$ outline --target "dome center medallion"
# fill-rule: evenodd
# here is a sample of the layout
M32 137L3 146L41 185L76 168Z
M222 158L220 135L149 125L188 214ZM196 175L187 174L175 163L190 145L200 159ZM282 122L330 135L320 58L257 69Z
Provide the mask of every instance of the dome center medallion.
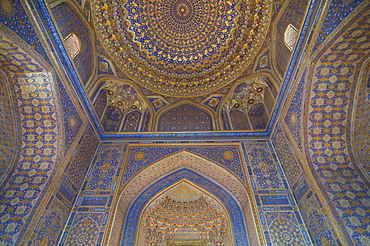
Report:
M190 1L186 0L176 0L178 1L174 1L171 10L172 8L172 14L175 21L184 22L188 21L189 20L193 17L194 12L194 8L192 3Z

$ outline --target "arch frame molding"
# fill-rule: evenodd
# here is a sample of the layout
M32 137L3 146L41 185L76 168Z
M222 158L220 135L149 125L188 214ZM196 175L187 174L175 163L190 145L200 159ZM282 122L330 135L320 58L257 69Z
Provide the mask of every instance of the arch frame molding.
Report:
M143 169L119 188L116 193L112 206L114 213L110 215L108 224L110 225L105 233L104 244L117 245L135 245L136 235L136 231L131 231L129 236L122 236L122 233L129 233L126 229L129 224L134 226L142 211L150 200L159 193L181 180L186 179L202 188L220 200L227 209L231 215L236 208L239 215L239 220L242 226L238 229L234 229L234 236L236 245L261 245L265 240L262 231L262 226L259 219L257 206L255 202L249 181L244 184L234 175L221 166L200 156L185 150L183 150L165 157L149 165ZM136 209L136 216L130 216L132 209ZM136 202L139 202L141 207L137 209ZM235 224L233 220L237 218L230 218L234 226ZM208 185L214 186L212 189L206 187ZM231 204L225 204L225 201L231 201ZM152 191L149 191L150 187L154 187Z

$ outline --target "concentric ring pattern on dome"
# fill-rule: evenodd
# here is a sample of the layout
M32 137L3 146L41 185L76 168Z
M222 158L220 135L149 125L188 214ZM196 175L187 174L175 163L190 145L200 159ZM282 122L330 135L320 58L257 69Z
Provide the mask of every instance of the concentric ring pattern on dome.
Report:
M149 89L165 95L187 97L202 95L218 89L235 79L248 66L266 35L271 18L270 1L250 1L242 0L236 1L214 0L131 0L124 1L114 0L96 0L92 2L95 18L95 26L105 47L127 75L143 86Z

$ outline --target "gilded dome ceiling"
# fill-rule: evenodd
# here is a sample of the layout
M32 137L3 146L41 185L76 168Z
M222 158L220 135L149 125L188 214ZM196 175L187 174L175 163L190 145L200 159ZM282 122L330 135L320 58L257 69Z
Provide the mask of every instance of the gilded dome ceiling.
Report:
M219 0L126 0L94 0L93 4L94 24L98 34L105 48L125 73L136 82L145 87L158 93L171 96L188 97L203 95L214 91L231 82L243 72L254 57L266 35L271 18L271 0L263 1L253 1L245 0L233 1Z

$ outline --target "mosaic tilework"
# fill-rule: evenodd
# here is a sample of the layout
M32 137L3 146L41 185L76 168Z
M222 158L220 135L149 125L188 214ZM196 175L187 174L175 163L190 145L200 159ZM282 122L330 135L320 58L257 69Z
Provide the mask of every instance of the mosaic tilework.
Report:
M288 24L292 24L298 29L299 29L304 18L306 9L309 3L309 0L291 0L288 6L284 12L283 16L279 20L277 24L277 37L284 37L285 30ZM276 63L277 69L281 75L284 75L286 69L288 65L290 59L291 53L285 44L283 38L279 38L276 43Z
M72 101L64 85L58 79L58 86L61 97L61 104L63 108L64 115L64 119L65 141L65 151L68 151L69 148L76 137L76 136L80 129L83 123L83 121L80 116L77 110L75 105Z
M83 183L80 194L77 199L72 210L72 216L68 223L62 238L62 243L59 245L74 245L74 243L84 245L100 245L108 216L110 212L113 196L116 189L119 174L124 156L125 144L101 144L98 148L94 158L92 160L91 165L85 179L81 178ZM93 236L89 237L87 235L89 227L94 225L92 224L86 225L81 221L91 217L97 223L98 227L94 227ZM85 162L85 166L89 165L90 161ZM84 236L80 239L81 231Z
M145 113L143 122L142 126L140 130L142 132L147 132L149 130L150 118L150 114L148 108Z
M70 230L66 237L65 241L63 240L60 245L69 246L73 246L77 245L86 246L96 245L99 236L100 226L102 222L104 215L103 213L90 214L88 213L78 213L73 215L73 222Z
M306 222L308 227L310 228L310 232L312 236L313 242L319 245L341 245L339 241L336 236L334 229L331 224L329 220L327 215L322 211L322 205L318 201L317 196L312 195L302 207L301 210Z
M57 199L53 199L51 203L45 211L43 215L40 219L37 225L34 233L31 238L32 240L28 242L28 245L56 245L67 220L70 212L70 210L63 206L61 202Z
M103 127L106 132L117 132L119 129L121 121L123 117L124 116L122 111L117 107L113 106L109 106L106 110L102 123Z
M322 44L325 40L346 17L357 7L365 0L348 0L344 1L340 0L331 0L329 8L324 21L323 26L320 31L319 35L316 40L315 47L317 47Z
M292 185L294 185L300 176L303 172L303 169L296 155L282 129L280 123L275 133L275 137L273 139L274 145L276 146L276 150L283 168L284 168L285 174Z
M301 245L307 245L305 242L304 236L298 225L298 223L294 213L292 212L266 212L265 217L269 226L269 229L272 241L274 245L296 246Z
M269 150L267 149L268 147L264 144L260 144L260 146L256 145L248 146L249 147L247 152L249 157L249 161L251 162L251 167L252 171L255 176L255 180L258 188L265 189L278 189L282 188L282 182L279 176L278 170Z
M17 132L18 128L17 117L11 91L10 84L6 75L0 69L0 144L0 187L6 178L12 170L16 161L17 153Z
M369 64L364 68L364 74L363 74L356 91L357 100L355 108L355 114L351 122L353 122L353 138L352 147L358 162L357 162L359 166L370 182L370 120L370 101L365 99L368 94L367 90L367 86L370 76L370 68Z
M66 175L76 188L76 193L80 189L88 168L94 155L96 149L99 142L99 140L90 126L89 125L86 129L69 162L67 165L65 172Z
M241 203L248 230L248 235L251 245L257 245L260 240L255 233L255 224L250 207L250 198L248 198L242 184L232 175L224 169L217 165L192 153L185 151L183 151L169 156L157 162L144 169L131 180L123 189L120 198L118 195L119 201L117 211L114 218L114 223L111 227L112 232L109 245L118 245L121 232L121 228L123 228L124 219L131 203L148 185L167 175L180 169L187 168L213 180L224 187ZM128 164L131 161L126 160ZM164 152L163 156L167 156Z
M366 244L370 239L370 233L368 229L369 219L369 200L370 196L368 186L358 172L354 160L349 156L348 143L348 134L347 130L348 124L347 116L351 113L348 106L350 98L353 93L353 87L358 78L358 73L362 61L368 57L370 53L369 40L366 36L370 29L368 21L370 17L370 7L368 6L343 29L340 34L333 39L328 47L320 52L312 63L309 85L310 89L305 102L307 114L304 126L307 130L305 147L311 150L306 153L311 169L318 181L324 194L332 207L333 214L337 216L338 222L348 244L355 244L359 245Z
M255 71L257 71L263 69L271 69L270 59L269 55L269 51L268 50L266 51L259 57Z
M191 170L184 169L173 173L159 180L144 191L141 194L133 203L129 211L126 224L122 233L123 237L122 241L123 245L134 246L135 242L137 219L140 218L140 214L148 201L159 192L173 184L180 181L185 178L186 179L200 187L208 191L220 200L227 210L232 211L230 215L234 232L235 245L249 245L248 242L245 225L240 207L230 194L221 187Z
M208 131L213 129L211 118L206 112L198 108L186 104L170 110L162 115L160 118L158 126L158 131L167 131L165 132L174 131Z
M87 188L90 190L103 190L112 189L113 183L113 176L116 174L119 162L121 160L122 156L119 150L112 148L108 148L100 153L97 160L94 165L91 169L88 174L89 179Z
M94 48L92 45L92 40L90 40L89 29L79 17L72 7L68 3L64 2L51 9L54 16L56 23L60 30L63 37L64 38L72 32L76 34L81 41L82 47L81 51L73 60L79 74L83 82L86 83L92 75L94 67L93 60L94 62L93 55Z
M232 127L233 125L233 130L250 130L251 127L249 126L245 113L239 110L233 110L230 112L230 116ZM228 121L226 122L229 124L230 124Z
M301 148L302 150L302 144L301 140L302 132L302 122L303 100L304 91L305 85L304 87L305 79L305 72L296 87L296 90L294 94L293 100L290 103L289 109L287 111L284 120L290 131L300 150Z
M155 111L157 111L163 107L167 105L168 104L161 99L163 98L157 97L151 97L147 99L152 103L152 105Z
M57 169L58 154L60 146L57 140L57 135L61 134L57 125L57 106L55 102L55 89L51 76L38 63L22 49L16 46L16 42L7 38L0 31L1 37L0 41L2 49L0 67L5 71L11 75L15 93L14 98L18 103L18 107L21 120L20 125L22 129L22 140L20 154L20 158L14 172L5 186L0 192L1 205L0 216L2 223L0 233L0 243L11 245L15 245L19 243L23 236L38 206L42 199L53 174L53 170Z
M2 4L0 4L0 22L13 31L20 37L28 44L35 47L35 51L42 55L44 59L48 60L48 57L36 33L33 28L31 23L23 7L18 7L22 5L20 0L13 0L11 1L2 1Z
M97 75L106 74L114 75L114 72L110 64L107 60L100 56L98 56L97 65Z
M133 111L126 115L125 120L122 131L125 132L134 132L138 131L139 124L141 117L141 113L138 111Z
M177 146L164 146L156 145L158 146L136 147L132 146L129 151L128 160L127 166L125 170L124 181L128 180L134 175L140 171L141 169L165 156L179 151L186 150L198 154L216 162L228 169L242 180L246 180L244 174L241 170L243 170L242 164L239 155L237 146L208 146L204 145L200 146L189 145ZM229 159L225 159L224 152L231 152L233 156ZM137 159L136 154L139 152L144 153L145 157L142 159Z
M105 90L101 90L98 95L97 98L94 103L94 107L96 111L98 118L100 119L105 108L107 103L107 92Z
M314 192L309 183L304 179L302 180L303 168L298 157L285 134L284 129L279 122L272 139L282 167L293 190L298 202L298 207L303 217L303 219L311 235L312 242L318 245L337 245L336 240L337 238L333 228L329 226L327 215L324 219L324 214L318 204L316 196L313 194ZM309 215L312 209L316 212L314 216ZM317 216L318 216L316 220L312 220ZM320 216L323 219L319 219Z
M332 236L332 232L329 229L327 219L324 214L315 209L311 209L311 211L309 211L309 224L312 232L314 236L315 243L318 245L337 245L336 242Z
M216 111L220 102L223 98L224 97L218 96L214 96L212 97L203 103L206 105L210 107L214 110Z
M286 179L273 148L271 143L263 141L244 141L242 145L245 159L247 160L246 164L252 187L263 227L266 243L268 245L310 245L311 241L307 232L307 229L301 218L298 205L289 187ZM294 219L284 220L283 214L290 214ZM279 222L272 226L271 225L273 219L269 220L269 218L279 218ZM278 233L279 227L283 227L287 233ZM303 236L297 236L298 234Z

